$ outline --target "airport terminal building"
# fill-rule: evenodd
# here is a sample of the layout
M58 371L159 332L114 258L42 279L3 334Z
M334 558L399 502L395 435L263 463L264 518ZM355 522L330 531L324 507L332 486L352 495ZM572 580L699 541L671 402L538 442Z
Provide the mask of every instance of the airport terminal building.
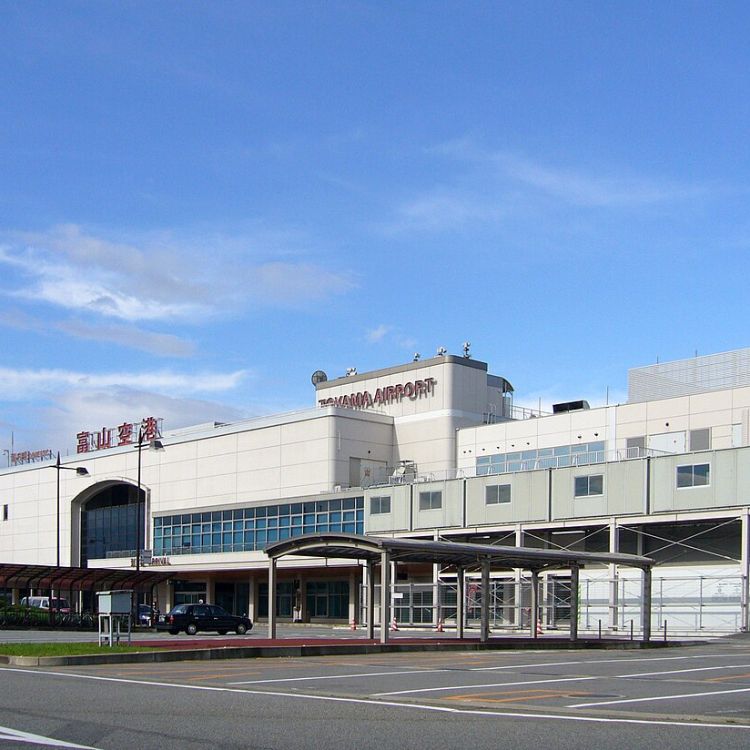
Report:
M180 430L162 429L158 419L77 433L76 453L61 459L22 454L0 472L0 563L165 570L170 575L149 594L161 611L177 603L205 600L262 621L268 614L267 545L306 534L337 532L575 551L632 553L653 558L653 628L668 620L671 632L747 630L750 562L750 349L633 369L628 373L628 402L591 408L584 399L556 404L550 414L514 406L512 384L472 357L444 354L379 370L329 379L321 370L313 374L314 400L310 409L231 423L211 423ZM352 559L285 558L278 562L276 614L291 621L363 622L364 567ZM626 630L639 616L640 572L611 564L586 569L578 580L579 629ZM456 612L456 574L435 564L399 564L391 573L394 614L399 623L428 627L450 619ZM468 620L478 617L481 598L489 595L493 629L525 627L530 583L522 570L493 571L488 593L469 570L463 610ZM540 579L543 627L564 629L570 615L571 573L556 568ZM13 601L36 592L12 589Z

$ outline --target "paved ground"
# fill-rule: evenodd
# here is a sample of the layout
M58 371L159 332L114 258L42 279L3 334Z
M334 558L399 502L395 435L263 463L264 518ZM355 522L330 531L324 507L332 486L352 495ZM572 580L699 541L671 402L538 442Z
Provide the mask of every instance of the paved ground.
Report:
M47 745L61 741L108 750L140 748L316 748L356 750L371 748L454 748L469 744L474 748L605 748L609 750L720 748L730 750L750 747L750 639L736 636L701 645L650 651L578 651L549 652L530 649L507 651L391 654L72 667L48 669L0 668L0 747ZM17 732L28 732L41 737L26 739Z

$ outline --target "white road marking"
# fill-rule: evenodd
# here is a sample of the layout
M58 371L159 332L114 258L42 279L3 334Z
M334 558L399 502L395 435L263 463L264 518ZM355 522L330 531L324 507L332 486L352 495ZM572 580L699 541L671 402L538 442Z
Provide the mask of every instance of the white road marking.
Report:
M728 665L707 667L665 671L629 674L618 675L615 677L639 677L654 676L676 674L681 674L694 672L718 670L724 670L746 668L750 667L750 664L740 664L738 665Z
M750 692L750 688L738 689L718 691L711 691L699 693L669 695L665 696L656 696L640 698L622 699L609 701L574 704L567 707L569 708L579 708L595 706L619 704L643 702L681 699L699 697L710 697L715 695Z
M0 740L12 741L32 744L45 745L55 747L77 748L83 750L97 750L89 746L86 746L55 739L0 726Z
M265 680L259 680L226 683L233 686L256 684L264 684L288 682L303 681L341 679L380 676L395 676L407 674L425 674L446 672L450 672L455 670L443 669L430 669L426 670L410 670L379 672L344 674L316 676L304 676L288 678L280 678Z
M545 668L553 666L560 666L619 663L626 664L637 662L669 661L702 658L709 658L702 655L693 655L689 656L629 658L613 659L547 662L486 667L469 667L461 671L474 672L516 670L528 668ZM227 683L232 686L256 684L268 684L286 682L358 678L376 676L386 676L406 674L425 674L455 672L457 669L437 669L397 670L386 672L356 673L319 676L306 676L263 680L243 681ZM721 656L737 656L731 654Z
M396 708L421 711L475 716L483 718L511 718L530 721L537 721L541 719L589 723L614 724L629 724L659 727L676 726L687 730L708 729L750 730L750 725L728 724L704 722L689 722L613 717L578 716L551 713L547 714L471 709L374 700L369 698L348 698L310 694L252 690L237 688L190 685L137 680L70 673L45 672L37 670L15 669L0 667L0 672L14 672L40 676L51 676L63 678L89 680L181 690L193 690L207 692L221 692L258 697L278 697L293 700L305 700Z
M555 666L562 666L586 664L630 663L646 661L647 662L680 660L700 658L708 658L708 656L700 655L692 655L690 656L662 657L653 657L633 658L625 657L617 659L570 660L557 662L541 662L528 664L514 665L506 665L494 667L482 667L472 668L468 671L492 671L517 669L526 668L535 668ZM734 653L730 656L736 656Z
M374 697L390 696L420 693L468 689L498 687L545 684L595 680L602 679L597 676L585 676L583 677L574 677L554 679L544 679L525 681L482 684L468 684L416 689L378 693L373 694Z

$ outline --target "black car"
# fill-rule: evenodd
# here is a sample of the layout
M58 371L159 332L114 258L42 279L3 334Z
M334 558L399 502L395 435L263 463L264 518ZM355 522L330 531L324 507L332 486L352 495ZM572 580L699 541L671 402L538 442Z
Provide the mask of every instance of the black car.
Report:
M188 635L193 635L200 631L217 631L221 636L232 630L239 635L243 635L252 629L253 623L246 617L233 615L217 605L207 604L181 604L175 606L167 615L160 615L157 624L157 631L166 631L174 635L184 630Z
M136 624L145 627L151 627L154 623L155 613L154 608L147 604L137 604L137 613Z

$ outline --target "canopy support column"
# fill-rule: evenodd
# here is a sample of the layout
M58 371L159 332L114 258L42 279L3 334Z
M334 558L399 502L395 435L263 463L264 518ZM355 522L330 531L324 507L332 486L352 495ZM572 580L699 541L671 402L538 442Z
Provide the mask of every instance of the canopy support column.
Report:
M380 572L380 642L385 645L388 641L389 629L390 597L390 561L387 551L381 551Z
M615 562L609 565L610 588L609 595L609 628L614 631L618 629L619 615L619 567ZM614 518L610 523L609 528L609 553L619 553L619 531L617 522Z
M457 580L457 608L456 612L457 626L457 638L461 640L464 636L464 615L465 593L464 568L461 566L457 566L456 570Z
M651 635L651 620L652 598L652 571L650 566L643 567L642 596L642 638L643 642L649 642Z
M530 637L535 640L538 636L539 610L538 594L539 592L539 572L535 569L531 569L530 612Z
M269 558L268 579L268 636L271 640L276 638L276 558Z
M490 601L491 594L490 585L490 564L489 560L482 561L482 571L481 590L482 594L481 607L481 620L480 641L484 643L489 640L489 623Z
M369 559L366 562L366 606L367 628L367 639L374 639L375 619L374 605L375 601L374 591L375 587L374 570L373 560Z
M578 638L579 601L579 566L574 564L571 568L570 613L570 640L575 642Z

